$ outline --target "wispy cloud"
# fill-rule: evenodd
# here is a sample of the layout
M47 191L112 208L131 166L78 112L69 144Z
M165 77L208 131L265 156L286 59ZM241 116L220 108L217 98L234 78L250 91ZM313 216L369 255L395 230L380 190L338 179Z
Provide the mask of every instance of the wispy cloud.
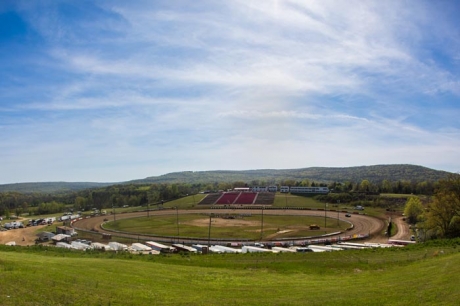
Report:
M27 29L13 37L1 34L0 89L0 156L6 165L0 176L0 182L59 180L119 181L182 170L270 168L291 168L313 166L345 166L388 163L413 163L453 171L460 171L456 153L459 147L459 127L460 64L458 57L460 27L449 3L436 4L426 1L307 1L293 0L253 1L234 0L221 3L211 1L189 2L163 1L130 3L125 1L95 2L91 4L19 1L7 9L26 25Z

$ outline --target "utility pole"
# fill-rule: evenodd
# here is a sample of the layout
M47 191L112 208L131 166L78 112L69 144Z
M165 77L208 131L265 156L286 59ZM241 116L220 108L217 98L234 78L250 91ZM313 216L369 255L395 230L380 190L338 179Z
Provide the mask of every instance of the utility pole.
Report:
M212 217L212 213L210 213L209 218L208 236L208 251L210 247L211 228Z
M337 227L339 227L339 215L340 207L339 209L340 200L337 200Z
M176 206L176 216L177 232L177 236L179 239L179 219L178 210L178 206Z
M325 203L324 213L325 211L324 220L324 227L326 231L326 225L327 211L327 203Z
M264 216L264 206L262 206L262 210L261 225L261 238L260 238L262 241L263 237L263 232Z

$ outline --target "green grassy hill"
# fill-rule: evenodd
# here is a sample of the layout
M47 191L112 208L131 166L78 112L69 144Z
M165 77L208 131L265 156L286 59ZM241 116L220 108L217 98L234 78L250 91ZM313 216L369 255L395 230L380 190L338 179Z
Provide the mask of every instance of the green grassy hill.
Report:
M104 253L76 252L60 249L49 249L33 247L25 248L0 246L0 300L2 305L217 305L411 305L457 305L460 298L458 279L460 268L459 240L447 242L439 242L402 248L336 252L328 253L190 255L139 255Z

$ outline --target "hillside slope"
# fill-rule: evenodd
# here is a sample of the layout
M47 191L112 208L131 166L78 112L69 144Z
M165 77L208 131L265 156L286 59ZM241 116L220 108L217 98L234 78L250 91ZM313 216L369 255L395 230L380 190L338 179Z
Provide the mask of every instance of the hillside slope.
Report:
M300 181L307 179L311 181L322 182L343 182L347 181L354 182L360 182L365 179L375 183L380 183L385 179L391 181L437 181L447 176L450 172L435 170L421 166L404 164L402 165L382 165L351 167L338 168L326 167L315 167L296 169L286 169L282 170L272 169L251 170L237 171L224 170L208 171L188 171L171 173L154 177L149 177L144 179L131 181L128 183L193 183L230 182L241 181L246 182L250 182L254 180L279 183L282 180L286 180L290 179Z
M120 184L144 184L167 183L187 183L191 184L198 183L231 182L241 181L250 184L254 182L269 184L275 183L279 183L284 180L290 180L301 181L307 179L316 182L360 182L365 179L373 183L380 183L384 180L395 181L413 181L417 182L428 181L437 181L447 176L450 172L435 170L421 166L404 164L400 165L381 165L337 168L329 167L315 167L295 169L268 169L235 171L229 170L201 171L189 171L177 172L135 180L125 182L113 183L75 182L76 183L66 182L22 183L0 185L0 192L12 191L26 193L36 192L45 193L53 193L75 191L92 188L97 188Z

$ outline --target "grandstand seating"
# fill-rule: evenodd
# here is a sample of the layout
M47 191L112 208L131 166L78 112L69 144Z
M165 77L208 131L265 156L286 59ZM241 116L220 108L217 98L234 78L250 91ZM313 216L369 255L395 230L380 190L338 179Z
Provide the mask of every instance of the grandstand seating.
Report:
M215 193L209 194L198 204L211 205L219 204L222 205L226 205L239 204L237 205L247 204L251 205L252 204L271 205L274 203L275 193L271 192L225 192L223 193Z
M234 204L253 204L256 198L257 194L258 193L250 192L242 192L239 196L235 201Z
M221 197L219 198L215 204L224 204L226 205L233 204L236 199L239 195L241 193L237 192L235 193L233 192L229 192L227 193L223 193Z
M273 192L259 192L255 202L255 204L268 205L272 205L274 202L275 197L275 193Z
M210 205L215 204L215 203L221 196L221 194L219 193L212 193L210 194L209 194L204 198L201 200L199 204Z

